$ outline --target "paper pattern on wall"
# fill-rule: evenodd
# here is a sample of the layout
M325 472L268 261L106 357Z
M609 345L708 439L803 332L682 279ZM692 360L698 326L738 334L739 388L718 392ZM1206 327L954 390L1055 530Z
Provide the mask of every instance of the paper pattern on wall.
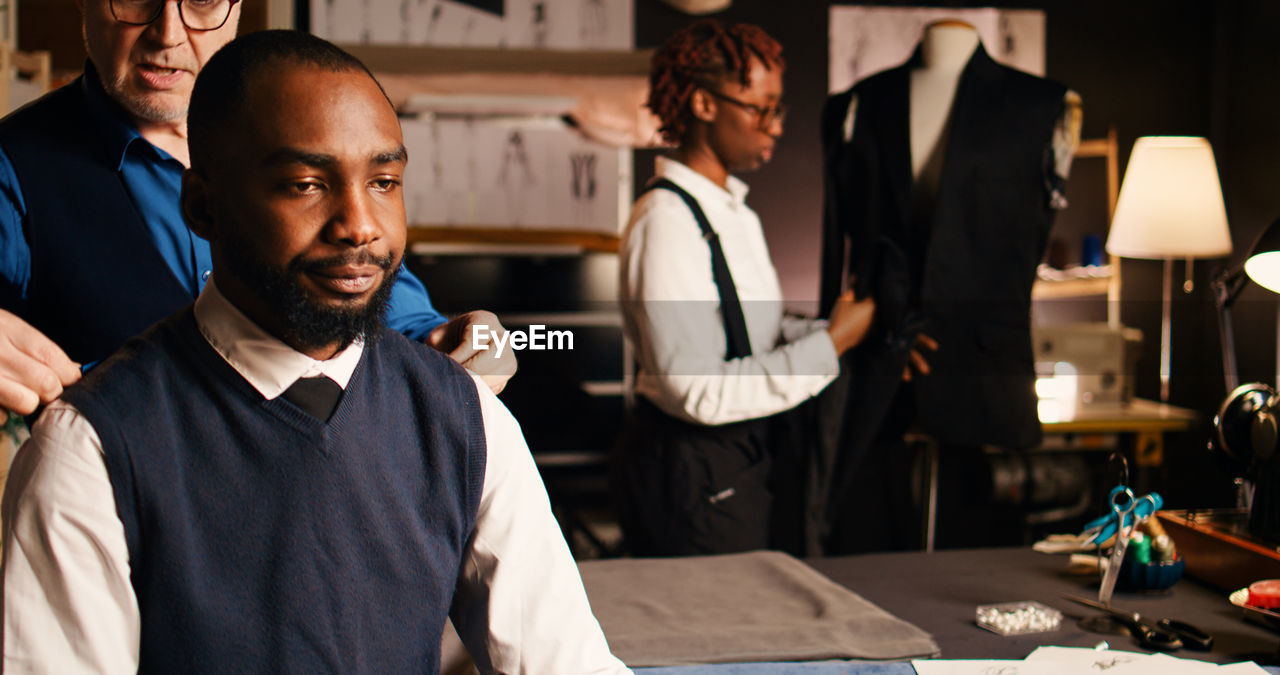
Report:
M311 0L311 32L337 43L414 45L449 47L487 47L630 50L634 45L634 0L506 0L503 13L496 14L456 0Z
M17 0L9 0L5 1L0 1L0 42L5 42L11 45L17 44L16 26Z
M945 19L957 19L972 24L979 33L984 47L993 60L1038 76L1045 75L1045 15L1041 10L962 9L916 7L832 6L829 15L829 94L843 91L862 79L877 72L900 65L910 58L928 23Z
M405 177L405 199L411 225L520 228L617 234L625 206L630 203L630 151L593 142L555 121L523 122L480 118L423 116L401 120L410 161Z

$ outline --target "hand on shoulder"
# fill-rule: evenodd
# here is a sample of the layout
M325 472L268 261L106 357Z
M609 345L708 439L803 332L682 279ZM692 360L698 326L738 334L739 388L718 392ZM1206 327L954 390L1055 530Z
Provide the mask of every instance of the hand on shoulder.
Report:
M60 347L21 318L7 311L0 310L0 407L24 415L31 414L41 405L49 403L61 395L63 389L81 378L80 366L71 360Z
M446 354L469 370L479 375L495 394L501 393L507 383L517 370L517 360L512 349L500 350L488 348L493 339L506 333L497 316L490 311L478 310L461 315L433 330L426 340L427 344ZM488 338L482 347L478 346L475 336L479 332Z

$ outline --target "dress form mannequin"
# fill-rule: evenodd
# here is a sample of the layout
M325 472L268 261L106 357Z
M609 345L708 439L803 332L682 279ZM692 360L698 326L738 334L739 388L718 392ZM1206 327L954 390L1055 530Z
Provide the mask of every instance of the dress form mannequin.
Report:
M920 43L921 65L910 73L910 128L912 172L918 197L930 197L936 194L945 153L947 129L952 105L962 72L979 43L979 36L971 25L957 21L942 21L927 26Z
M912 60L875 74L827 100L822 124L826 189L821 306L829 306L837 290L850 283L875 298L882 334L852 355L849 371L865 375L850 381L846 401L832 405L842 417L827 512L830 524L827 553L863 552L874 535L856 514L897 508L895 493L909 484L909 470L894 464L894 457L906 455L901 432L913 426L949 449L943 459L962 470L941 472L961 497L968 486L981 484L982 446L1022 449L1040 444L1041 428L1036 414L1030 328L1030 291L1056 209L1066 205L1060 191L1080 132L1079 98L1061 84L996 63L984 49L976 29L964 22L948 21L927 25ZM924 354L932 372L897 383L913 339L926 334L938 342L938 351ZM963 534L963 529L939 522L940 541ZM941 511L960 513L961 498ZM887 544L902 545L899 532Z
M981 40L972 24L952 19L934 22L926 26L919 44L921 54L920 65L912 71L910 81L910 128L912 171L918 196L928 199L936 193L946 146L946 133L952 105L962 72ZM1068 174L1072 157L1079 143L1082 124L1082 104L1080 96L1075 91L1068 91L1064 99L1065 107L1054 134L1054 147L1057 173L1065 179ZM844 138L846 142L852 139L858 102L855 95L850 102L844 125Z

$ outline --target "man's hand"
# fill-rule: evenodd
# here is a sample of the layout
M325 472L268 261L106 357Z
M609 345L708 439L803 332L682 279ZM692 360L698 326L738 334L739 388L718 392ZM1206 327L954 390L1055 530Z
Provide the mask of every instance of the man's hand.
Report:
M855 301L854 292L850 289L840 295L832 310L827 330L835 347L837 354L841 354L860 343L867 333L871 325L875 309L874 299L869 296L861 301Z
M457 362L481 377L495 394L501 393L507 383L517 370L517 360L512 349L503 350L502 355L497 357L497 349L487 348L476 349L473 338L473 326L486 326L489 338L507 333L494 313L481 310L464 314L433 330L426 339L426 343L438 350L446 353Z
M928 375L931 371L930 367L921 350L927 350L935 353L939 347L937 341L922 333L917 334L909 356L909 363L903 368L902 381L909 382L913 379L913 369L921 375Z
M32 414L40 405L49 403L61 395L63 389L81 378L80 366L69 358L58 345L20 318L0 309L0 407L22 415Z

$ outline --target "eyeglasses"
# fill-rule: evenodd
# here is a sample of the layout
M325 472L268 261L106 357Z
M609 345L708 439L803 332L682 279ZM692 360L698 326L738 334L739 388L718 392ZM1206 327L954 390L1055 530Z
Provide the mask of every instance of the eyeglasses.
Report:
M787 105L780 103L766 107L742 101L729 96L710 88L703 88L714 97L735 105L756 115L758 128L762 131L768 131L775 122L782 126L787 114Z
M239 0L177 0L180 18L188 29L200 31L211 31L222 27L228 19L232 8ZM110 9L115 20L123 24L142 26L149 25L161 15L168 0L110 0Z

